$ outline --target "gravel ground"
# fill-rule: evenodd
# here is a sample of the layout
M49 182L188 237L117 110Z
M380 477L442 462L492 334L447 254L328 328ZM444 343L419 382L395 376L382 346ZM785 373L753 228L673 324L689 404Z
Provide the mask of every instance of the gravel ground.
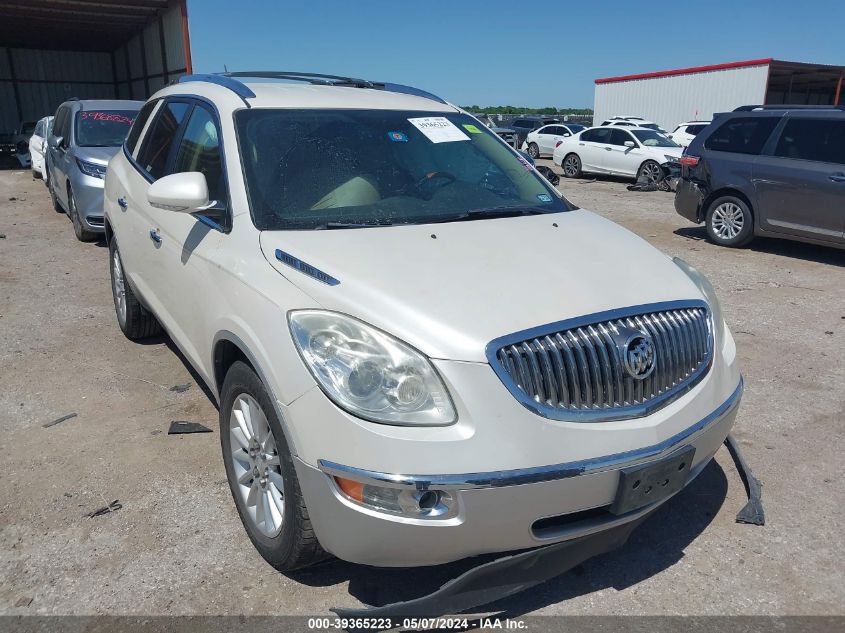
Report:
M394 601L440 585L455 568L427 570L376 570L335 561L312 571L282 576L262 561L243 532L227 487L218 441L216 408L166 337L139 344L124 339L117 326L108 284L107 248L75 241L68 218L53 211L45 187L24 171L0 170L0 342L0 614L327 614L330 607ZM762 240L743 250L722 249L704 241L704 233L675 214L670 193L629 193L621 180L562 181L560 188L571 200L629 228L668 254L681 256L707 274L719 292L727 319L736 338L747 387L734 432L763 485L767 526L736 525L733 518L745 500L743 486L724 448L700 478L642 525L623 549L592 560L551 582L494 605L508 614L845 614L845 572L839 560L844 549L845 502L841 474L845 412L845 252L794 243ZM170 420L200 421L216 431L210 434L167 436ZM90 519L86 514L117 499L123 505L119 511ZM47 423L72 412L77 416L45 429ZM190 384L182 394L170 388Z

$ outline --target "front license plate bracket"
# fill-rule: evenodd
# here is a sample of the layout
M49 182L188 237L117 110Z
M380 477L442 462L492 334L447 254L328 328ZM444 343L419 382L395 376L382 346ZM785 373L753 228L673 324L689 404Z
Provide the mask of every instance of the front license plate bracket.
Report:
M643 507L663 500L682 489L687 481L695 451L695 446L687 446L662 459L621 469L615 500L608 510L615 515L623 515Z

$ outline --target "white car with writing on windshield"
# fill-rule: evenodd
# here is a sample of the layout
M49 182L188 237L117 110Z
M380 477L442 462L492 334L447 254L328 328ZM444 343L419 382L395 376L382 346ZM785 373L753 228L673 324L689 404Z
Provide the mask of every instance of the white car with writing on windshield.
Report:
M577 178L586 173L614 175L638 179L643 178L655 182L661 179L662 171L660 165L668 161L679 160L683 149L663 134L647 128L627 128L616 126L607 126L588 129L574 136L565 139L554 149L553 162L561 166L566 177Z
M267 561L282 570L304 567L331 554L348 561L379 566L427 566L487 553L527 550L571 542L577 551L597 553L619 545L637 524L701 473L732 427L742 390L735 347L711 284L689 264L666 256L632 233L567 201L519 154L467 113L428 93L401 85L322 75L261 73L280 81L239 81L240 74L188 77L154 94L143 108L105 178L105 222L117 323L131 340L166 331L218 401L222 455L235 506L253 544Z

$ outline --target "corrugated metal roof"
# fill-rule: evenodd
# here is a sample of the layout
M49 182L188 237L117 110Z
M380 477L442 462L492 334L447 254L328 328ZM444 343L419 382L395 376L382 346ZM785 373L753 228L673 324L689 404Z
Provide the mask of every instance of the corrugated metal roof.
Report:
M678 69L620 76L596 79L594 83L601 84L673 76L706 72L736 68L768 65L774 60L771 58L764 58L760 59L732 62L710 65Z
M64 50L111 51L117 48L170 6L169 0L0 0L0 47Z

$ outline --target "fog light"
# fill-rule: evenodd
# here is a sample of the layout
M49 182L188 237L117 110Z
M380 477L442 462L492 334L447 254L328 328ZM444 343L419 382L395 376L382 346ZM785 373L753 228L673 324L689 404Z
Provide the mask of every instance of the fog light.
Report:
M349 499L361 505L378 511L411 518L447 518L456 514L457 506L454 497L444 490L418 490L371 485L340 477L333 477L340 491Z

